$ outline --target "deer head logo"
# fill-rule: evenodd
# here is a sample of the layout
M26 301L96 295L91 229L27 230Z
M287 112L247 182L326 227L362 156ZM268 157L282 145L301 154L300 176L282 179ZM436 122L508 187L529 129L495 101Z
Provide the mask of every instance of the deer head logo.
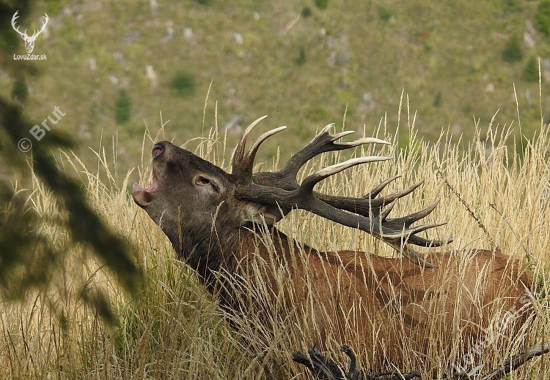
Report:
M17 10L12 19L11 23L14 30L18 32L21 36L25 42L25 46L26 50L29 54L33 51L36 38L40 35L45 28L47 24L49 19L47 14L45 14L45 21L42 26L42 27L39 31L35 30L32 36L29 37L26 32L20 32L18 27L16 27L16 20L19 16L18 17L18 12Z

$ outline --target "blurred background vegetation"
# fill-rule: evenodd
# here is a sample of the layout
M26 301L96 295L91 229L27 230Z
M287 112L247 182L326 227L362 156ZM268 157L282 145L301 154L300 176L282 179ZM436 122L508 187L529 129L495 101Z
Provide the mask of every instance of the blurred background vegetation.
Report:
M67 114L56 127L75 137L78 153L85 162L96 159L87 146L97 147L101 138L110 142L112 136L118 136L118 165L122 168L134 167L140 157L143 133L148 127L153 135L160 129L161 119L170 121L166 128L166 137L182 143L214 125L215 106L221 131L229 131L229 147L233 146L242 127L263 114L270 115L266 128L287 125L293 133L275 137L263 154L266 159L284 141L286 154L296 151L321 125L341 121L346 110L346 128L371 131L386 119L389 132L396 130L399 115L397 111L402 92L408 95L412 115L416 111L416 125L422 138L434 141L446 127L456 136L472 137L477 122L483 131L494 117L494 124L511 125L528 137L540 126L541 110L546 121L550 93L543 88L550 79L550 0L495 0L480 2L462 1L429 3L419 0L402 1L286 0L272 1L242 0L128 1L91 0L83 1L49 0L38 2L21 21L22 29L39 28L44 12L49 15L48 29L37 39L34 54L47 54L47 60L34 62L33 66L41 75L16 75L6 70L0 70L0 95L25 100L25 112L34 121L44 120L57 105ZM0 43L3 52L24 54L24 47L9 24L1 26L11 30ZM543 99L539 98L539 61L542 75ZM10 65L27 65L6 55ZM521 132L517 111L518 105L521 110ZM203 113L208 92L208 110ZM402 143L409 138L403 133Z
M14 32L10 20L17 10L21 15L30 13L36 3L31 1L0 2L0 59L3 78L14 78L10 94L0 93L0 298L11 300L24 300L38 291L46 298L67 280L67 261L74 262L80 251L85 251L74 270L75 286L66 296L76 294L79 301L89 306L99 315L112 324L116 322L116 317L111 308L109 298L104 288L95 284L84 274L90 265L89 260L95 261L118 280L118 285L130 294L135 295L139 289L140 273L132 257L131 244L106 224L104 219L90 205L81 182L69 175L60 167L55 154L61 149L69 150L75 146L67 130L44 131L37 141L29 132L39 121L32 122L35 116L26 105L33 88L25 78L32 77L33 84L41 70L30 61L13 60L11 54L23 45L19 38L13 39ZM38 204L33 196L38 193L47 194L53 198L49 205ZM50 301L50 306L63 323L67 313ZM20 148L33 143L33 149L24 153ZM28 28L28 36L32 36L32 28ZM26 138L28 143L20 145Z

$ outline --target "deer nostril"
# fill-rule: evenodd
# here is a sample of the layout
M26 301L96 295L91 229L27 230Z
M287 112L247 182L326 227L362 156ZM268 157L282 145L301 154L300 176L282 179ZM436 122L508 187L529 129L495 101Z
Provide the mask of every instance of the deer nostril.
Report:
M160 143L158 143L154 145L152 149L152 158L154 159L156 158L164 152L164 144Z

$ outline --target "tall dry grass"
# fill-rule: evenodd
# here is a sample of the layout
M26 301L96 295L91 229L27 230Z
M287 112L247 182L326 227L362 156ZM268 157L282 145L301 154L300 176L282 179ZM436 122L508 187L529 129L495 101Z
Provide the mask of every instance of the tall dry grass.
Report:
M315 315L289 312L288 305L268 302L271 289L261 286L250 287L246 278L235 278L235 286L241 286L243 296L263 300L273 328L266 332L258 310L245 310L231 321L238 329L232 330L213 299L198 283L192 271L176 259L167 238L142 210L133 204L127 189L128 175L117 177L116 164L108 162L104 151L99 149L97 169L89 169L68 151L60 155L60 164L80 177L88 192L89 200L109 224L138 248L136 259L145 272L143 290L135 299L128 299L120 293L110 275L83 253L81 247L72 248L60 265L58 278L49 288L31 295L21 304L2 304L0 342L0 375L5 378L192 379L263 379L265 365L280 378L310 378L305 369L290 362L293 350L307 350L314 335ZM511 129L490 126L484 136L478 131L473 141L458 141L447 132L435 143L422 142L411 121L397 133L409 134L408 145L397 149L398 136L387 136L382 124L375 134L395 142L391 147L364 147L353 154L394 154L395 160L353 168L322 183L318 189L328 193L360 196L384 179L397 174L403 176L388 187L389 193L421 180L425 183L413 194L400 201L392 214L397 215L419 209L436 199L442 200L429 221L448 221L447 225L429 233L430 237L455 239L449 249L460 251L472 248L495 248L524 260L534 272L542 295L548 294L550 281L545 274L549 264L550 230L548 154L549 132L542 126L534 140L514 144ZM289 236L322 250L355 249L371 254L394 255L384 245L364 234L303 212L294 211L278 225ZM388 355L400 355L408 367L400 370L434 370L431 375L440 374L464 354L461 338L442 342L440 338L447 327L435 315L428 331L429 355L385 346ZM82 283L104 289L109 293L119 316L119 326L105 326L75 291ZM518 350L523 337L502 336L475 355L475 361L492 367ZM199 155L227 167L224 139L215 132L194 144ZM332 357L341 362L346 361L336 353L339 344L346 343L359 353L366 368L373 364L365 340L350 332L347 342L339 342L329 336L326 343ZM37 213L54 216L57 212L52 197L34 180L30 201ZM537 301L538 322L521 332L533 344L548 338L548 311ZM511 375L511 379L537 379L550 377L548 358L538 358ZM138 167L141 183L148 183L151 173L147 157L150 145L147 137L144 141L142 164ZM67 232L54 225L42 226L54 244L67 244ZM304 172L344 159L343 154L327 154L307 167ZM277 266L280 289L291 292L285 263ZM272 262L255 263L255 275L273 268ZM397 334L402 323L398 313L387 322ZM250 356L253 351L265 354L263 364ZM495 322L508 311L496 308L494 315ZM258 244L271 245L269 238L259 235ZM442 355L450 346L452 354L449 358ZM243 349L245 343L254 349ZM456 260L469 260L458 255ZM311 299L310 303L323 301Z

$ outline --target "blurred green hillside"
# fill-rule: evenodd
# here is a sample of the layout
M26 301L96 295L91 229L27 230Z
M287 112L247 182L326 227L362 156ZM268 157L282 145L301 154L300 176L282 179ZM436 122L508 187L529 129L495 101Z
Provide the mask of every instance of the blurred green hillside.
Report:
M346 127L369 133L387 118L387 127L391 132L397 127L399 102L403 91L412 114L417 111L415 123L421 137L434 140L443 128L450 128L452 134L472 136L476 121L484 131L495 114L494 124L513 125L519 137L518 108L521 116L521 132L529 137L540 124L541 114L548 110L550 92L544 90L550 78L550 38L545 33L545 2L514 0L431 2L416 0L405 1L293 0L266 1L238 0L233 1L209 0L165 1L161 0L86 0L77 1L50 0L37 3L34 15L22 15L21 30L39 28L44 11L50 16L47 30L37 39L34 54L46 54L48 60L33 62L40 75L24 78L29 91L24 108L38 124L58 106L66 115L56 127L69 133L79 142L84 159L92 156L87 146L111 145L111 136L118 135L118 164L124 168L135 166L140 158L143 133L147 125L154 135L167 120L164 137L180 144L213 126L217 120L221 132L228 128L229 147L233 146L242 127L258 117L268 113L265 129L288 124L289 130L275 137L263 152L265 160L280 145L286 156L311 138L317 128L331 122L341 123L346 108ZM0 74L0 92L6 95L12 94L17 78L3 70ZM538 60L541 64L543 100L539 98ZM24 44L20 41L15 53L25 54ZM408 120L400 120L403 127L408 126ZM401 138L407 140L405 127Z

